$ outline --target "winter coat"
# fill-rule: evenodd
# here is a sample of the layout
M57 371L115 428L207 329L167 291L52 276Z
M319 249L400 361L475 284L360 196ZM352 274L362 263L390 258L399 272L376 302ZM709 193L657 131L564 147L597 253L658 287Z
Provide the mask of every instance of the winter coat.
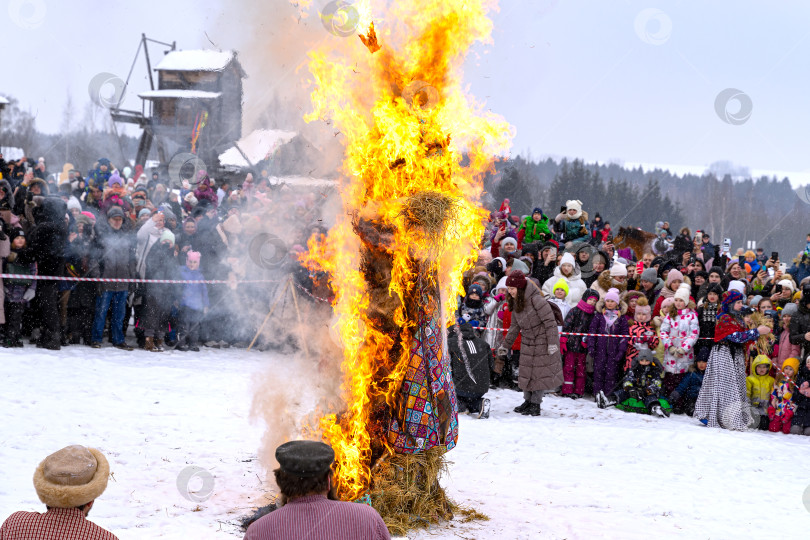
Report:
M602 301L610 288L615 288L619 290L619 294L622 294L626 291L627 285L626 283L617 284L613 284L609 269L602 271L596 281L591 287L598 292Z
M770 396L770 405L768 410L769 418L787 417L790 418L794 414L796 407L793 396L798 393L793 386L787 380L783 379L780 383L776 383Z
M573 307L565 318L563 329L565 332L578 333L588 333L595 313L587 313L578 307ZM575 353L587 353L587 337L583 336L566 336L566 350Z
M115 187L104 188L102 201L99 202L99 208L102 214L106 215L109 209L115 206L119 206L127 215L132 209L132 203L124 188L114 184Z
M182 285L182 296L179 305L202 312L204 308L209 307L209 301L207 288L207 284L203 283L196 283L192 284L188 283ZM202 281L205 279L202 273L198 270L191 270L185 265L179 267L179 271L180 279L186 281Z
M506 300L503 296L496 296L493 294L486 299L484 305L484 311L487 318L486 323L487 330L485 330L483 338L494 351L501 345L504 336L500 328L503 328L503 321L499 316L499 312Z
M543 283L542 288L542 293L547 297L553 296L553 288L557 281L561 278L565 280L569 288L569 292L566 300L571 307L575 307L581 298L587 287L580 276L580 270L578 266L574 264L574 268L571 278L562 275L561 267L556 267L552 276Z
M638 350L634 345L646 345L650 350L655 351L659 344L659 339L656 333L656 329L651 322L643 323L634 320L629 326L628 332L631 337L628 339L626 356L625 369L629 369L633 364L638 355Z
M773 361L773 365L781 369L784 360L791 357L795 358L802 359L801 352L801 346L792 344L790 341L790 331L786 329L781 332L778 343L778 353L777 358Z
M550 305L538 287L529 281L524 292L524 310L512 313L511 325L504 341L504 345L507 349L512 346L519 332L522 336L519 372L519 388L524 391L552 390L562 385L563 380L559 338L556 319ZM553 352L549 351L550 346L557 349Z
M5 238L0 241L0 261L4 262L6 258L10 253L10 244L8 236L4 234ZM5 324L5 316L3 304L4 304L4 283L2 278L0 278L0 324Z
M178 275L174 254L174 247L167 244L159 243L152 247L146 258L145 269L145 279L154 280L178 280ZM177 295L177 284L169 284L147 283L145 287L145 293L149 296L156 298L167 308L171 306Z
M490 359L493 353L487 343L481 338L476 336L476 332L470 324L463 324L458 327L453 327L448 333L448 346L451 357L452 374L456 390L459 395L478 396L484 395L488 391L490 380ZM460 327L460 333L456 329Z
M689 401L696 401L702 387L705 371L698 371L692 366L686 376L674 391L671 397L671 401L676 401L681 397Z
M792 425L799 426L803 428L810 427L810 397L803 395L798 389L806 382L810 382L810 371L803 365L802 365L796 378L796 383L797 389L794 389L793 400L796 406L792 421Z
M794 345L801 347L802 356L798 358L806 358L810 350L809 344L805 339L805 334L810 331L810 310L803 304L799 302L797 313L791 319L789 327L789 342Z
M801 262L797 264L792 265L787 271L793 278L794 282L798 284L806 277L810 276L810 259Z
M586 338L587 346L594 360L594 364L619 366L624 367L624 359L627 349L628 337L616 338L604 336L590 336ZM596 305L595 313L589 329L590 334L628 335L629 329L627 321L623 315L628 307L623 302L620 303L618 317L611 327L607 329L607 321L604 315L604 301L600 300Z
M67 243L68 230L65 223L66 205L62 199L57 197L45 197L33 212L36 224L30 236L30 250L33 258L37 264L39 274L49 276L64 276L64 255Z
M767 373L764 375L757 375L756 371L756 367L760 365L766 365L769 371L772 363L768 360L756 359L751 363L751 374L746 379L746 388L748 398L752 406L764 409L767 405L775 382L774 378Z
M555 218L555 222L558 223L562 231L562 238L564 242L582 242L587 240L588 234L586 224L588 220L588 216L586 212L582 210L580 217L575 219L569 219L566 213L560 213Z
M662 322L660 335L665 347L664 368L667 372L677 374L686 373L689 367L694 361L694 346L699 335L699 327L697 315L693 309L686 308L678 311L675 317L667 313ZM685 354L678 358L670 351L674 347L678 347L684 350Z
M518 232L525 231L525 234L523 240L523 244L531 244L545 239L546 237L551 236L551 232L548 226L549 221L547 216L543 215L540 221L535 221L532 216L527 216L518 228Z
M134 236L123 228L116 230L103 220L98 220L95 227L95 237L92 248L92 261L97 265L94 269L95 277L123 279L131 279L136 277L135 270L135 260L134 255L135 249ZM102 283L100 289L104 291L118 292L130 290L130 283Z
M2 266L3 272L7 274L30 275L37 275L37 268L36 264L30 257L28 248L23 248L23 250L12 250L5 259ZM3 283L4 295L0 294L0 298L4 298L7 302L20 303L24 301L23 297L28 290L36 291L36 280L23 278L6 278Z
M207 279L224 279L228 277L228 266L224 263L224 259L227 252L227 247L216 230L218 224L218 220L205 217L198 222L198 230L191 238L191 244L193 250L201 253L200 271L205 275Z
M665 282L660 278L658 278L656 285L648 291L647 291L642 288L641 291L647 299L650 306L655 306L656 303L661 291L665 287Z
M713 338L717 319L718 306L707 302L698 307L697 313L699 328L699 338Z
M217 208L218 204L218 198L216 193L210 186L210 182L205 178L194 191L194 195L198 201L207 200L211 202L213 208Z

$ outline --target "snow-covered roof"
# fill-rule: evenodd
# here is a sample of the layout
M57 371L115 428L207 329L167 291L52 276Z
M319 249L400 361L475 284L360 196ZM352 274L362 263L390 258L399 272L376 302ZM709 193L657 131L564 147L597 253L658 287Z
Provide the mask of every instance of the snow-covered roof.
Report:
M298 134L295 132L289 131L260 129L254 131L237 142L238 146L245 154L253 165L267 157L279 147L285 144ZM249 163L244 158L237 148L233 147L224 152L219 157L220 164L224 167L233 167L237 168L248 167Z
M0 105L5 105L9 103L9 100L0 95Z
M164 70L177 71L223 71L234 58L236 54L232 51L192 50L185 51L173 51L167 54L158 64L155 69L158 71Z
M221 92L214 92L195 90L173 89L148 90L137 95L143 99L215 99L221 97Z

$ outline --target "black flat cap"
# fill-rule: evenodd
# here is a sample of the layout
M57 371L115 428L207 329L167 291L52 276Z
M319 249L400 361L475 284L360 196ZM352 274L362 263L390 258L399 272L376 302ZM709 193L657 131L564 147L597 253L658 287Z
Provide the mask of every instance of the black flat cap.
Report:
M304 478L319 476L328 472L335 457L334 450L328 445L322 442L302 440L286 442L276 449L275 456L282 470L287 473Z

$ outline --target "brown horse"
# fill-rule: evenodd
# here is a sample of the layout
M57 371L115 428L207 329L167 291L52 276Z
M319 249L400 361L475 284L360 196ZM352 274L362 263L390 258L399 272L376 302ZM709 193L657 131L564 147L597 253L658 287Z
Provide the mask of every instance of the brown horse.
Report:
M652 244L656 238L655 234L647 232L637 228L629 227L620 227L618 235L614 239L614 245L616 249L631 248L635 254L636 260L640 260L644 253L648 252L653 253Z

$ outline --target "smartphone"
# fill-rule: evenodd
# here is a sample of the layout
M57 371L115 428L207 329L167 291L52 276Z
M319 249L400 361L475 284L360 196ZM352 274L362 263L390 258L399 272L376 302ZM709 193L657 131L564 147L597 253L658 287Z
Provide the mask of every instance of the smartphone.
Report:
M745 257L744 255L740 255L739 257L738 255L738 261L741 267L742 266L745 264Z
M567 207L563 205L564 206L561 206L560 214L561 213L566 213L567 211Z
M785 263L780 263L780 271L783 273L785 273L787 269L787 264Z
M781 293L783 288L782 285L778 284L774 286L774 292L775 294L779 294Z
M779 256L778 257L778 252L775 252L775 251L771 253L771 260L775 262L777 261Z

